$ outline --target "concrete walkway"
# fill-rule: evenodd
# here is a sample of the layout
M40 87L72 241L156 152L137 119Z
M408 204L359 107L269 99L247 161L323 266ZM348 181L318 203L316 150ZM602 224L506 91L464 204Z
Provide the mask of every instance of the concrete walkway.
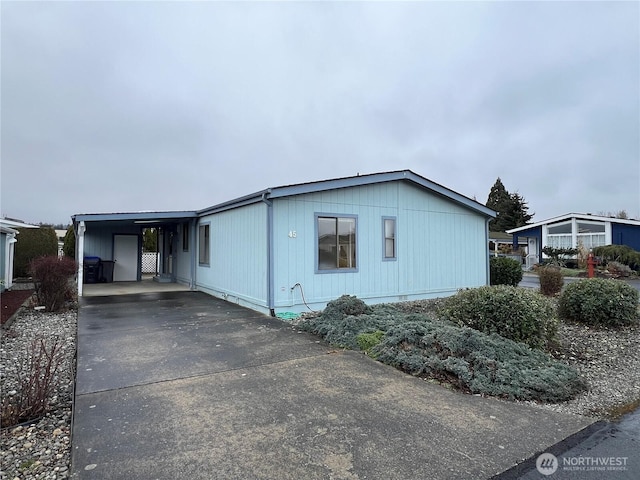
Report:
M137 479L461 479L486 479L540 452L591 424L590 419L547 412L525 405L461 394L404 374L356 352L336 350L311 335L294 331L288 324L196 292L165 293L83 298L78 316L78 366L72 444L72 473L74 478Z

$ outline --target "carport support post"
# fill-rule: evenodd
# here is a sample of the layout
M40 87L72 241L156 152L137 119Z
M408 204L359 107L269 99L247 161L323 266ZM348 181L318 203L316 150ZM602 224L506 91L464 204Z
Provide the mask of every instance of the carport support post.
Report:
M78 242L77 256L78 262L78 276L77 280L78 286L78 296L81 297L83 292L83 270L84 248L84 237L86 229L85 221L81 221L78 227L78 236L77 234Z
M196 263L198 252L195 250L198 246L197 242L198 228L198 222L195 218L189 221L189 227L191 231L189 235L190 247L191 276L190 285L190 290L197 290L197 263Z

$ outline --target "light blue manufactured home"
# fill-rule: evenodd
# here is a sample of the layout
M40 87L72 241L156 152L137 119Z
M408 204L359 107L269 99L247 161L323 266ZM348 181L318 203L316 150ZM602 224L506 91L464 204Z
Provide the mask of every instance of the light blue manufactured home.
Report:
M488 284L488 222L496 213L479 203L407 170L403 170L271 188L199 211L138 214L75 215L73 219L78 235L78 260L92 256L115 260L116 238L132 234L126 262L132 263L127 280L139 280L140 233L143 226L159 226L161 231L160 250L165 253L161 274L197 290L270 314L323 309L327 302L344 294L355 295L369 303L389 302L430 298L453 294L459 289ZM114 281L122 280L115 272L120 261L115 262Z

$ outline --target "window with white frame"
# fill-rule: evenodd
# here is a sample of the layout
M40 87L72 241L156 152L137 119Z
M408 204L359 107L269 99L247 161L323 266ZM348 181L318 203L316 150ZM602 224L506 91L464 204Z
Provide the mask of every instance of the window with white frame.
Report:
M320 271L325 271L349 269L356 269L356 217L317 215L317 269Z
M392 260L396 259L396 219L393 217L383 217L383 247L384 251L383 260Z
M579 221L575 222L577 232L573 232L573 221L568 221L547 226L546 245L555 248L575 248L580 245L589 250L595 247L606 245L606 228L605 223L592 221ZM573 234L575 233L576 244L573 243Z
M595 247L606 245L605 223L582 222L578 222L577 225L578 230L577 237L578 244L582 244L582 246L589 250Z
M556 248L572 248L572 224L570 221L560 224L550 225L547 230L546 246Z
M203 224L199 226L199 265L209 265L210 261L210 224Z

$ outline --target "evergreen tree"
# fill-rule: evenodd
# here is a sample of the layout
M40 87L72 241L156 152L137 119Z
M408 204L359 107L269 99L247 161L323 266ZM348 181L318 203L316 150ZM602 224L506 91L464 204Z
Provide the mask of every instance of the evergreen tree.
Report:
M30 274L29 267L31 260L43 256L58 256L58 241L56 233L54 229L49 227L34 228L18 228L19 238L15 245L14 270L16 277L25 277Z
M510 195L510 203L503 222L505 230L521 227L529 223L534 215L528 213L528 205L524 198L517 192Z
M497 217L489 222L489 229L492 231L502 231L506 230L502 227L504 212L508 211L511 202L510 195L504 186L499 176L490 191L486 205L489 208L497 212Z
M143 252L157 252L157 228L145 228L143 231Z
M490 191L486 206L497 212L497 217L489 222L489 228L491 231L502 232L525 225L531 221L533 214L528 213L528 205L524 198L517 192L512 194L507 191L499 177Z
M74 229L72 224L68 228L64 238L63 248L63 252L65 256L75 259L75 246L76 238Z

